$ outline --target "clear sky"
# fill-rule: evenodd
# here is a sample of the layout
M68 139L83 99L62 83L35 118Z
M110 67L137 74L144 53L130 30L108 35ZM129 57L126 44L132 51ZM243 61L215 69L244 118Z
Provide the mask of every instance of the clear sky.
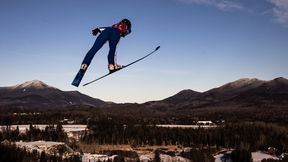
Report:
M202 92L241 78L256 78L264 80L269 80L279 77L288 77L288 0L120 0L24 0L0 0L0 86L10 86L32 80L41 80L47 84L66 91L71 90L77 90L87 95L107 101L120 102L141 102L164 99L184 89L190 89ZM160 51L140 62L88 86L76 88L70 84L76 74L85 55L93 44L96 37L91 35L91 30L96 27L109 26L124 18L129 18L132 23L132 33L125 38L120 40L117 51L117 59L119 64L127 64L152 51L160 44ZM107 43L95 56L81 84L97 78L107 73L107 55L109 48Z

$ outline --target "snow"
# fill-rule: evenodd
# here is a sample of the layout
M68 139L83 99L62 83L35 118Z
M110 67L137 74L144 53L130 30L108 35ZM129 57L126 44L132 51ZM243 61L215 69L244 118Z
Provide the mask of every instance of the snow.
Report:
M222 162L222 160L221 160L224 156L224 154L231 154L232 151L226 151L226 152L218 154L214 156L215 160L215 162ZM227 162L232 162L227 159L226 160L226 161Z
M26 149L31 151L36 150L39 152L45 151L46 153L51 154L56 153L54 152L59 152L58 150L59 146L63 148L65 148L65 152L69 154L70 153L74 153L74 151L64 143L62 142L44 141L39 141L25 142L19 141L21 142L16 142L16 146L20 147L21 148L26 148Z
M82 156L82 162L102 162L110 160L114 161L112 160L118 155L114 155L110 157L106 155L98 154L83 153L85 154Z
M244 78L240 79L234 82L226 84L232 87L233 88L240 88L245 86L250 85L257 82L264 82L262 81L261 81L255 78Z
M87 125L62 125L63 128L65 132L74 132L85 131L87 129Z
M83 135L85 130L87 130L87 125L71 125L67 124L69 125L62 125L64 132L66 132L68 137L71 138L75 138L73 139L79 140L82 135ZM18 126L20 134L21 133L25 133L28 129L29 131L30 125L11 125L10 127L12 130L16 130ZM44 125L38 124L40 125L33 125L33 127L37 127L36 128L41 130L45 130L46 127L50 125ZM6 126L1 126L0 124L0 131L5 130L6 128ZM56 128L56 125L53 126Z
M87 129L87 125L62 125L64 131L68 133L71 132L78 132L85 131ZM18 126L20 133L25 133L27 129L28 131L30 126L31 125L12 125L9 127L13 130L16 130L17 126ZM45 130L46 127L50 125L46 125L36 124L38 125L33 125L33 127L35 127L41 130ZM0 126L0 132L1 130L6 128L6 126ZM55 125L54 125L55 127L57 126Z
M16 145L21 147L25 147L29 148L28 147L32 148L39 147L37 148L45 147L49 147L57 145L62 145L66 143L61 142L45 141L34 141L32 142L16 142Z
M139 156L140 161L143 162L148 162L153 160L154 158L154 154L152 153L148 153L150 154L144 154Z
M156 126L156 127L171 128L184 128L182 129L189 128L197 129L200 128L214 128L218 126L214 125L171 125L159 124L157 125Z
M175 157L163 154L160 155L161 161L166 162L191 162L191 160L178 156L173 156Z
M218 126L216 125L172 125L158 124L160 125L156 125L156 127L171 128L184 128L182 129L189 128L197 129L200 128L214 128ZM62 125L64 131L68 133L73 132L79 132L87 130L87 125L80 125L68 124L66 125ZM11 125L11 129L15 130L17 127L18 126L21 133L25 133L26 130L29 130L30 125L15 125ZM45 125L37 124L32 126L35 127L41 130L45 130L46 127L50 125ZM7 127L5 126L0 126L0 132L1 130L2 129ZM55 125L54 125L55 127L57 126Z
M251 153L252 155L253 162L260 162L265 159L273 159L278 160L280 159L276 157L268 154L264 152L260 151L256 151L258 152L253 152ZM223 152L214 156L215 160L215 162L222 162L221 158L225 157L224 156L224 154L231 154L232 151L225 151L227 152ZM225 162L231 162L229 161L225 160L227 161Z
M28 88L33 88L31 87L41 89L49 87L49 86L41 81L37 80L31 80L33 81L28 81L22 84L17 85L11 88L25 88L23 89Z
M191 162L191 160L178 156L172 156L164 154L160 154L161 161L164 162ZM153 161L155 154L153 153L149 153L145 154L139 155L139 158L140 162L146 162Z
M256 152L252 152L252 154L253 162L260 162L264 159L273 159L278 160L280 159L276 157L265 153L266 152L258 151Z

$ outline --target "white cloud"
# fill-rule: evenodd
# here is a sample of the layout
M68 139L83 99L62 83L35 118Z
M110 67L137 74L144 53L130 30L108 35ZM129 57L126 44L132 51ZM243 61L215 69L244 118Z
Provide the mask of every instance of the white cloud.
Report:
M278 23L282 24L288 27L288 0L268 0L271 4L272 2L273 8L273 13L275 17L275 19L274 20Z
M203 5L212 6L217 8L223 11L229 11L242 10L244 7L239 3L235 2L235 0L178 0L178 1L189 4L194 4Z
M239 3L238 3L231 1L223 0L225 1L221 1L217 3L216 2L216 7L221 10L225 11L242 10L244 7Z
M262 0L254 1L244 0L246 1L240 0L176 0L182 3L184 3L192 5L202 5L207 6L214 7L222 11L243 11L253 13L272 14L273 18L273 21L279 24L281 24L287 27L288 27L288 0ZM264 10L265 12L262 11Z

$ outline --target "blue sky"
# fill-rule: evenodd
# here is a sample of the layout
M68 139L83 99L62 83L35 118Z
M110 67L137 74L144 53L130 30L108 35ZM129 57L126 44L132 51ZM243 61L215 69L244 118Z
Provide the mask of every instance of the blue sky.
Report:
M0 72L1 76L0 87L9 86L36 79L63 90L77 90L87 95L107 101L122 102L136 102L141 103L147 101L164 99L184 89L190 89L202 92L241 78L256 78L264 80L269 80L279 77L288 77L288 0L144 0L121 0L87 0L83 1L77 0L1 0L0 5L0 57ZM110 26L123 18L129 18L132 22L132 33L120 41L117 51L117 59L119 64L127 64L161 46L160 50L150 57L126 69L85 87L74 88L71 83L85 55L94 43L95 37L91 35L91 30L100 26ZM95 56L81 84L83 84L107 73L107 55L109 48L107 43Z

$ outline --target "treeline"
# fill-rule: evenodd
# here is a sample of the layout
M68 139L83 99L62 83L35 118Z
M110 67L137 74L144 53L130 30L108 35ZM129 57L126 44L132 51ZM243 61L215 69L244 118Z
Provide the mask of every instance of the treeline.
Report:
M44 130L39 130L41 129L37 128L30 124L29 130L28 128L25 132L26 133L22 133L19 131L19 127L18 127L14 130L11 129L10 126L8 126L0 131L0 141L8 140L9 141L21 141L19 140L26 141L35 141L40 140L49 141L66 142L68 141L68 137L66 133L65 133L61 124L59 124L55 127L54 125L50 125L45 128Z
M68 138L66 133L65 133L61 124L56 125L58 126L52 125L47 126L43 131L38 128L30 125L29 129L26 129L25 133L21 133L18 127L15 130L10 128L10 126L7 126L0 131L0 141L5 141L0 143L0 162L29 162L33 161L48 162L80 162L82 158L78 155L72 155L68 157L63 157L59 155L54 155L46 154L44 151L40 152L33 150L32 152L27 150L24 148L20 148L13 144L13 141L35 141L42 140L47 141L68 142Z
M15 144L8 144L0 143L0 162L81 162L81 157L78 155L72 155L68 157L63 157L59 155L51 155L44 153L46 152L41 152L41 153L36 150L33 150L32 152L22 148L17 147Z
M17 125L33 123L42 124L52 124L57 123L65 118L71 119L75 121L76 123L81 124L86 124L87 120L88 117L89 119L89 115L94 113L90 113L92 112L96 112L99 114L100 113L96 110L86 109L84 106L83 109L79 108L70 108L72 109L67 108L63 108L59 111L51 110L33 110L33 109L18 111L11 111L13 112L8 111L4 111L0 109L0 125Z
M249 121L260 121L270 123L280 124L284 126L288 124L288 113L287 106L284 104L278 106L272 107L265 105L260 106L246 105L246 107L233 107L222 105L207 108L203 107L193 107L189 106L180 108L174 107L160 107L162 106L151 107L147 104L108 104L107 107L98 108L86 106L74 106L63 108L59 108L60 111L55 111L55 109L29 108L16 108L10 107L4 108L0 108L0 125L14 125L34 123L41 124L50 124L57 123L65 118L71 119L78 124L87 124L87 119L107 117L117 118L121 120L132 120L136 123L145 123L154 124L158 123L163 124L190 124L195 121L202 120L210 120L214 121L219 120L224 120L228 122Z
M82 142L88 143L105 144L128 144L137 146L142 145L180 145L184 146L202 148L202 147L211 146L218 148L236 148L241 146L245 146L249 150L253 151L258 150L267 150L268 147L273 147L277 149L279 153L288 151L288 132L287 128L278 126L273 124L259 123L261 122L253 123L227 124L224 126L220 126L215 128L203 129L205 128L191 129L167 128L158 127L151 125L128 124L111 119L102 119L100 120L90 121L88 125L90 132L86 132L82 138Z

